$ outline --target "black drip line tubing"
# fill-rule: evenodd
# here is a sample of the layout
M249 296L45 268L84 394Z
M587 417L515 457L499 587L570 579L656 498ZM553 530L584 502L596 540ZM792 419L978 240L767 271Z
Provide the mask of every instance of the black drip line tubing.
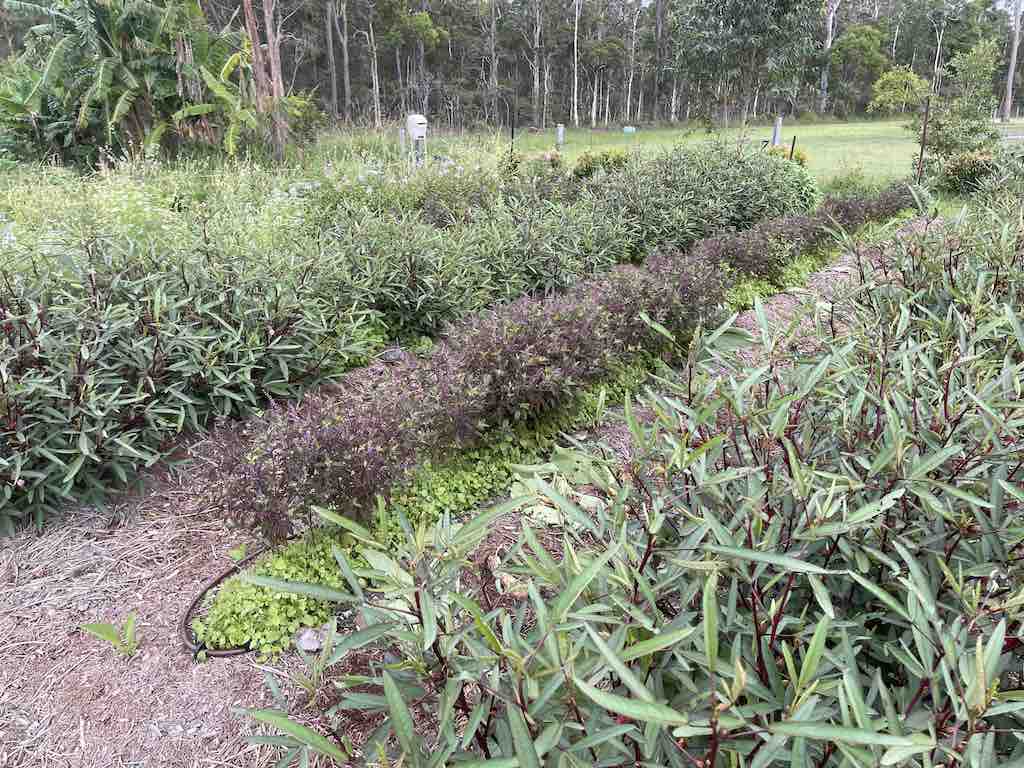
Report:
M253 652L253 648L245 646L223 649L209 649L203 641L198 640L189 625L190 620L205 596L224 581L240 572L242 568L269 550L267 546L240 560L223 572L206 583L190 604L182 616L179 626L180 635L186 648L191 652L194 661L198 661L200 654L204 654L208 658L226 658L244 655Z

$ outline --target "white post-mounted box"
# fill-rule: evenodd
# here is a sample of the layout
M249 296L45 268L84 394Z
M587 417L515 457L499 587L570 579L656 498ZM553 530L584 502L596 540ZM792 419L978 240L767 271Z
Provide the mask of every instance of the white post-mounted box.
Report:
M420 114L409 114L407 117L406 126L407 134L410 140L414 142L418 140L425 140L427 136L427 127L428 123L426 117Z
M413 161L417 167L422 166L425 161L426 153L425 145L427 134L427 121L426 117L420 114L408 114L406 122L406 130L411 144Z

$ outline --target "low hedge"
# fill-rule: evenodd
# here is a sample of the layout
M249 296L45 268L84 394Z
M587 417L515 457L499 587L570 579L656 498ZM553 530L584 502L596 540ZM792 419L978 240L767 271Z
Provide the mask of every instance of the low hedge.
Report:
M164 456L182 433L205 429L217 418L251 416L271 400L292 400L366 361L386 343L437 331L496 302L564 290L579 279L638 258L661 243L682 247L713 230L747 227L764 217L812 208L817 194L812 178L796 167L751 153L725 155L720 149L678 148L653 158L633 157L622 170L583 183L565 177L578 191L564 201L526 194L524 181L500 182L492 168L437 166L414 178L391 172L338 183L337 178L298 183L245 167L234 186L216 187L198 175L167 173L186 183L172 188L152 168L104 176L88 183L55 173L52 190L72 199L58 216L39 216L52 199L28 207L25 186L6 189L4 207L10 210L0 256L0 532L30 517L40 526L46 514L72 499L91 504ZM382 422L397 428L403 415L381 412ZM376 472L369 466L361 472L377 487Z
M394 491L387 506L379 505L371 522L376 540L399 546L406 538L401 523L403 518L413 526L430 525L447 515L457 519L506 491L514 478L514 466L540 462L553 450L561 433L595 423L606 406L623 401L628 392L636 391L649 376L656 361L642 356L632 365L617 369L610 379L578 393L566 407L545 414L542 418L489 433L487 442L446 459L421 463ZM316 528L262 556L241 575L231 577L207 599L202 616L190 625L198 640L209 649L248 647L266 656L286 649L299 628L320 626L330 618L330 603L247 582L250 575L335 588L340 586L328 565L333 562L333 547L341 547L353 561L363 566L351 536L334 526Z
M653 254L643 266L622 265L595 279L580 282L563 295L520 299L457 324L429 357L373 366L343 378L333 392L308 397L301 404L273 407L262 424L250 424L243 440L232 434L212 442L218 449L209 458L209 481L215 500L233 521L261 528L271 539L288 535L313 505L336 506L342 513L367 521L379 495L396 486L419 461L477 441L496 426L535 418L568 401L580 389L608 377L615 368L640 353L659 355L665 340L660 329L683 333L715 313L724 300L729 275L768 272L777 267L777 254L766 250L758 261L745 233L700 243L687 253L672 248ZM875 201L828 202L820 216L798 226L804 234L796 247L804 250L821 243L837 222L851 229L914 204L909 188L886 192ZM785 219L765 226L765 232L783 231L798 224Z

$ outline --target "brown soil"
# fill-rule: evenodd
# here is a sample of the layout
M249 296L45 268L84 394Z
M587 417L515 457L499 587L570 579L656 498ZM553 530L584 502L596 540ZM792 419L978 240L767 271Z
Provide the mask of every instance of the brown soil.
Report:
M0 571L0 768L188 768L204 766L256 767L274 764L274 749L246 744L245 735L257 732L250 720L232 711L239 707L272 706L263 677L268 670L280 676L297 665L294 655L263 666L252 655L196 663L184 648L177 630L182 614L203 583L232 564L226 552L243 542L253 543L247 534L230 529L198 501L202 495L190 479L161 478L149 494L106 511L82 510L69 513L39 536L29 530L2 544ZM811 278L806 289L773 297L763 303L770 327L780 328L806 313L807 301L826 301L858 279L858 260L882 258L881 248L847 255ZM474 558L485 597L493 604L509 597L495 586L497 560L519 539L519 518L510 515L494 525L483 547ZM111 647L79 630L82 624L101 621L119 623L133 610L138 614L140 651L131 659L121 658ZM620 426L609 426L596 436L624 459L631 453L632 436ZM379 717L348 720L344 729L358 745L379 723ZM739 317L738 325L758 333L753 311ZM919 221L903 228L901 235L922 231L926 225ZM294 687L282 686L291 700L300 700ZM370 659L353 657L352 662L368 664Z

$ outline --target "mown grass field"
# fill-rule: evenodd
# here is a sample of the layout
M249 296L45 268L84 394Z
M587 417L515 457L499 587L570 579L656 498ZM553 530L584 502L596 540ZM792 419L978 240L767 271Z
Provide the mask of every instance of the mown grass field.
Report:
M786 123L783 128L783 142L789 147L795 135L798 147L808 154L809 168L820 183L825 183L845 174L861 174L865 180L880 185L909 175L917 149L916 141L903 120L808 124ZM711 132L695 125L674 128L640 129L634 134L624 135L620 128L592 130L588 128L566 129L566 143L562 150L563 161L570 168L584 152L615 148L651 151L680 143L698 143L716 138L748 140L756 144L771 138L772 126L762 125ZM379 132L328 131L303 152L299 164L311 172L322 164L351 158L353 143L377 156L384 152L398 155L398 126ZM427 150L429 157L464 155L470 148L489 154L500 154L509 150L509 131L456 134L435 131L428 137ZM514 149L523 156L555 149L555 128L541 132L518 131ZM1024 133L1024 122L1019 130Z
M871 122L829 123L805 125L789 123L783 126L783 141L788 147L795 135L799 147L809 155L808 167L820 181L827 181L839 175L860 170L868 177L882 184L909 174L917 147L914 137L905 127L905 120ZM632 135L625 135L619 130L567 130L567 141L562 153L570 163L583 152L611 147L630 147L645 148L705 140L711 136L705 131L690 128L641 130ZM554 147L554 130L539 134L526 134L517 138L517 147L523 152L545 150ZM771 137L771 126L756 126L743 129L733 129L717 134L730 138L747 138L757 143Z

